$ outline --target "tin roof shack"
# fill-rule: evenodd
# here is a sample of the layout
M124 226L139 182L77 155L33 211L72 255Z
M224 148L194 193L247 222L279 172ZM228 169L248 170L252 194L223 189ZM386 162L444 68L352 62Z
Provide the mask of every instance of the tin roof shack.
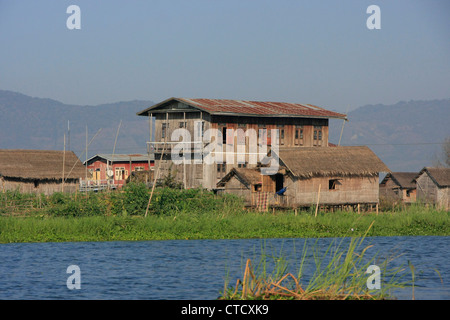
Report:
M263 158L272 145L276 142L280 146L297 148L302 147L328 147L328 123L330 118L346 119L346 115L308 104L276 102L267 102L215 99L200 99L170 98L137 113L138 116L147 116L156 121L149 121L151 136L149 143L155 152L155 165L161 170L160 177L168 176L171 165L177 173L176 179L187 188L203 187L209 189L215 189L218 182L233 168L240 167L249 168L257 166L257 161L253 161L253 155ZM182 163L175 164L171 161L171 152L179 142L181 137L172 142L172 135L176 129L187 129L189 143L180 152L181 159L188 159ZM221 136L220 147L213 151L206 149L213 139L207 140L204 134L210 129L217 129ZM222 157L223 162L206 163L202 159L214 153L215 159ZM264 141L264 148L255 150L256 141ZM278 129L278 137L271 136L272 129ZM254 141L249 134L253 132L257 135Z
M389 201L397 201L409 204L416 201L416 184L414 179L417 175L417 172L391 172L386 175L383 179L380 184L380 197L382 197Z
M357 147L346 147L342 146L329 148L280 148L278 153L281 171L280 169L277 174L264 176L262 189L273 194L285 188L281 196L275 195L274 203L280 203L290 207L308 207L319 202L320 205L329 206L357 205L362 204L377 205L379 200L379 173L391 171L368 147L363 146ZM277 198L286 197L282 202Z
M78 188L80 179L85 177L86 173L85 168L76 155L71 151L24 150L6 150L4 149L0 151L0 190L18 190L25 193L41 193L49 195L55 192L75 192ZM65 178L63 184L63 173Z
M116 188L122 187L128 177L135 171L147 171L153 167L154 163L154 154L147 155L145 154L97 154L87 160L88 171L92 174L92 181L88 182L91 187L95 187L101 189L106 189L107 187Z
M432 204L441 209L448 211L450 210L450 168L438 168L424 167L415 178L417 189L417 200L427 204Z

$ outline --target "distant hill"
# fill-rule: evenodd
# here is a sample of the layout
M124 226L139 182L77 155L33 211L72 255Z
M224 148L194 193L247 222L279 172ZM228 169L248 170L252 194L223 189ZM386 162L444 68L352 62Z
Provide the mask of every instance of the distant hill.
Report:
M15 92L0 90L0 149L37 149L62 150L64 146L64 136L66 132L66 147L69 148L68 126L70 130L70 149L76 153L81 159L85 159L86 133L86 124L88 128L89 142L100 128L101 130L92 142L88 149L88 155L91 156L97 153L112 153L117 132L121 119L122 123L120 128L115 153L129 153L146 152L146 143L149 133L149 126L147 118L135 116L137 112L155 104L151 101L134 101L120 102L91 106L68 105L51 99L35 98Z
M63 138L70 120L70 147L83 161L86 141L86 124L88 127L89 141L101 127L102 129L87 150L89 156L99 153L112 153L116 135L120 120L122 120L115 153L145 153L149 134L149 126L147 118L135 116L137 112L155 104L151 101L129 101L90 106L68 105L51 99L35 98L15 92L0 90L0 149L37 149L62 150L64 145ZM450 134L450 99L441 100L400 102L393 105L367 105L356 109L348 114L349 121L345 124L340 145L368 145L392 171L418 171L425 166L432 165L441 150L441 144ZM338 144L343 122L339 120L330 120L330 141Z
M341 145L368 145L389 168L394 171L418 171L425 166L433 165L442 150L442 146L438 143L443 143L445 138L450 136L450 99L442 100L418 101L403 101L393 105L366 105L348 113L348 121L344 126ZM332 120L330 124L330 141L338 144L342 126L342 121Z

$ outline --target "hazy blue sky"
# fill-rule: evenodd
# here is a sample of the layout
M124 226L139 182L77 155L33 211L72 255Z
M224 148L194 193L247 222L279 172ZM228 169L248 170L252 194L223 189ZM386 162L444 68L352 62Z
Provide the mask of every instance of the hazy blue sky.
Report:
M72 104L96 104L145 98L157 102L173 96L193 98L221 98L309 103L344 112L362 105L380 103L388 104L411 99L441 99L450 97L450 1L398 1L361 0L347 1L286 1L214 0L108 1L56 1L52 0L28 1L0 0L0 89L16 91L32 96L50 98ZM69 30L66 26L67 6L77 4L81 10L81 30ZM366 27L367 7L374 4L381 8L381 30L370 30Z

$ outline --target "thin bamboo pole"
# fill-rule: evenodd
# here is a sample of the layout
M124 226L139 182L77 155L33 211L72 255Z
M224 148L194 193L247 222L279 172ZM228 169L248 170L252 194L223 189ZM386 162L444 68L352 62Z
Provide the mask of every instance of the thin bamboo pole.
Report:
M147 217L149 209L149 208L153 195L156 184L156 181L158 177L162 161L166 146L166 143L164 143L163 148L157 170L155 174L151 192L147 206L145 214L145 217ZM168 125L164 139L165 141L163 142L166 142L168 134ZM166 113L166 123L168 123L168 113Z
M61 191L64 192L64 181L65 171L64 173L65 167L65 157L66 141L66 137L64 133L64 143L63 160L62 176L62 180Z
M316 207L315 213L315 217L317 217L318 209L319 202L320 196L321 183L320 185L319 183L318 195Z

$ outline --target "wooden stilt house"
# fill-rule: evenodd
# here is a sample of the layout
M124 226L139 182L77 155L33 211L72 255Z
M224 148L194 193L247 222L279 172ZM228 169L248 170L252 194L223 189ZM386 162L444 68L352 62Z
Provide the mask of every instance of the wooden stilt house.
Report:
M388 200L401 202L404 203L412 203L416 201L416 185L414 179L417 175L417 172L391 172L386 175L380 183L380 197L383 197Z
M271 175L261 175L261 179L253 179L261 181L260 191L268 195L268 202L270 206L289 207L307 207L318 204L331 207L338 206L377 205L379 200L379 172L390 172L386 165L367 147L344 147L322 148L280 148L278 154L280 165L278 171ZM231 173L217 184L226 192L237 186L238 182L243 183L238 172ZM231 180L230 176L237 177L236 181ZM251 190L247 190L246 198Z
M414 179L417 187L417 200L424 203L434 205L440 209L450 211L450 168L440 168L424 167L417 175Z

